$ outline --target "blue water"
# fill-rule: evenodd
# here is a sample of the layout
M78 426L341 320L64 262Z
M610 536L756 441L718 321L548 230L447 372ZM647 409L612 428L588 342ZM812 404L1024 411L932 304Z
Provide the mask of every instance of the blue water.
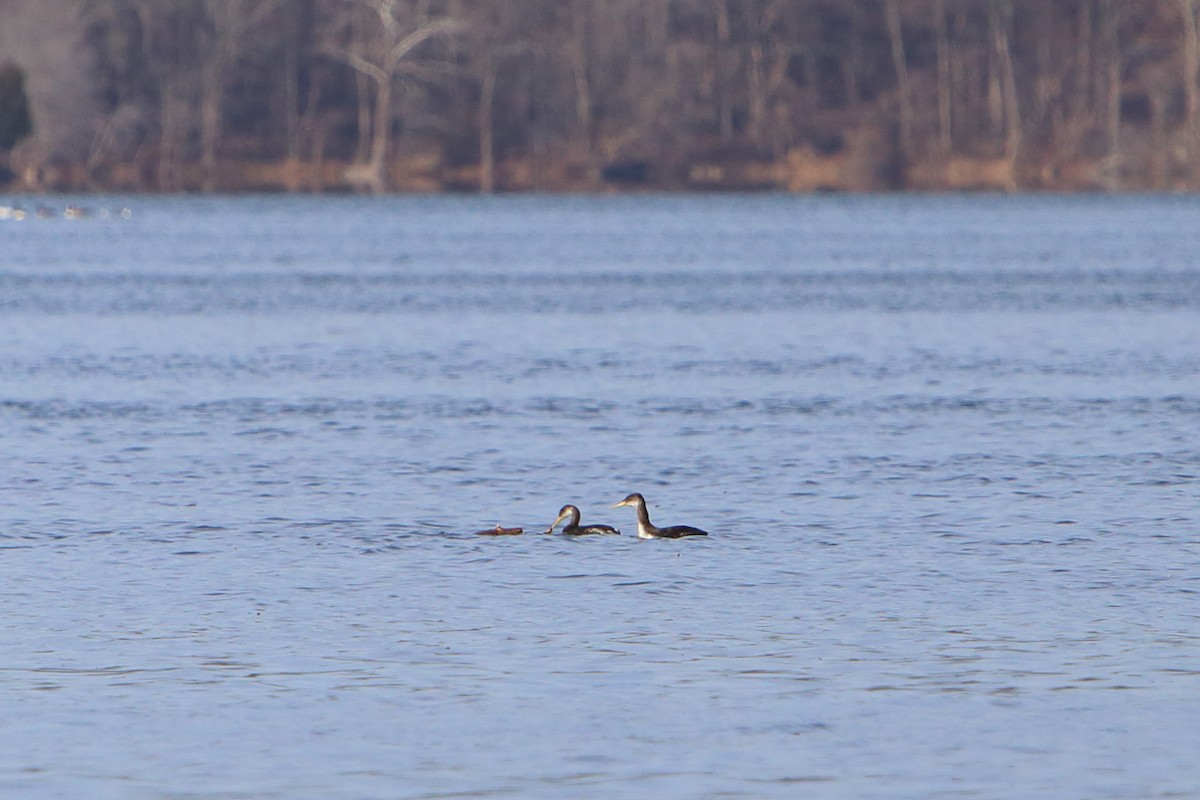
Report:
M97 199L134 210L132 218L0 220L0 796L28 798L842 797L1200 797L1200 199L1160 197L766 197ZM705 540L637 541L632 511L608 507L633 490L646 494L656 524L693 524L712 532ZM626 535L578 539L540 534L567 501ZM525 527L523 537L483 538L473 532L499 524Z

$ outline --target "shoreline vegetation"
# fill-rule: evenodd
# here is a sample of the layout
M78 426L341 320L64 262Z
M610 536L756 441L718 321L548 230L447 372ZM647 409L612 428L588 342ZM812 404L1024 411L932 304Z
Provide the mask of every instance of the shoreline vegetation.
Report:
M629 162L605 165L598 175L591 175L587 163L564 158L548 163L514 159L495 164L491 192L600 194L670 192L892 193L897 192L1077 192L1162 191L1182 193L1200 191L1200 181L1179 179L1163 185L1127 168L1119 182L1112 179L1109 160L1075 160L1067 164L1021 165L1007 159L955 157L912 164L901 178L889 177L868 154L825 156L799 148L780 162L711 160L678 165ZM197 163L181 163L172 189L159 188L152 171L140 164L112 164L98 173L79 163L60 161L40 165L35 172L15 176L0 188L5 194L118 194L281 193L340 194L373 191L354 178L359 164L326 159L318 162L219 160L211 172ZM420 194L481 193L480 169L476 164L457 167L443 164L436 153L390 159L383 165L384 188L373 193Z
M0 12L0 193L333 192L337 193L747 191L796 192L995 191L1200 191L1200 0L535 0L74 0L10 0Z

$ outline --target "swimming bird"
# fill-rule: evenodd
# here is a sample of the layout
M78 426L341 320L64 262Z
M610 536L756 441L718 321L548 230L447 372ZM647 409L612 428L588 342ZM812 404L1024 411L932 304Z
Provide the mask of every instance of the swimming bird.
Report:
M619 535L620 531L610 526L597 524L584 526L580 525L581 512L575 505L568 504L563 506L554 522L544 533L552 533L555 527L563 520L569 518L568 523L563 527L563 535L613 534Z
M681 525L659 528L653 525L650 521L644 497L639 493L632 493L623 500L613 505L613 508L624 506L633 506L636 511L638 523L638 538L646 539L653 538L680 538L690 536L704 536L708 535L706 531L691 526Z

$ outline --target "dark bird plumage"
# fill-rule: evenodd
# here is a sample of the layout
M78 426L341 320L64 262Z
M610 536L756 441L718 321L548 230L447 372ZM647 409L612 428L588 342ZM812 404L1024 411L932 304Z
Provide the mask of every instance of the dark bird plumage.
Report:
M568 504L563 506L555 520L546 531L547 534L552 533L555 527L565 519L569 519L562 531L564 535L583 535L596 534L619 535L620 531L610 526L597 524L584 526L580 525L581 512L575 505Z
M623 500L613 505L614 508L624 506L633 506L636 511L638 523L638 538L681 538L691 536L704 536L708 535L706 531L688 525L678 525L662 528L655 527L650 521L644 497L639 493L632 493Z

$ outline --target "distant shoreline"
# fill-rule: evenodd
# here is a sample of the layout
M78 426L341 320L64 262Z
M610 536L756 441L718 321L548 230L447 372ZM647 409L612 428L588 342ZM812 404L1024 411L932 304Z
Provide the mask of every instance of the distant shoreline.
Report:
M1151 192L1182 193L1200 191L1200 184L1189 180L1157 181L1138 170L1116 175L1107 160L1036 164L1007 158L955 157L918 162L901 167L879 163L869 155L846 152L825 156L803 147L791 151L781 161L717 161L667 165L636 161L610 163L596 167L565 159L534 164L522 159L497 164L494 177L494 193L638 194L643 193L796 193L1014 192L1043 191L1076 193ZM393 160L387 164L383 191L376 191L355 177L364 167L332 159L313 164L296 161L219 161L215 181L206 181L200 164L185 165L172 188L162 187L150 167L144 164L122 164L90 169L79 163L54 163L11 175L11 180L0 184L0 194L357 194L480 194L480 171L478 165L452 166L431 155Z

